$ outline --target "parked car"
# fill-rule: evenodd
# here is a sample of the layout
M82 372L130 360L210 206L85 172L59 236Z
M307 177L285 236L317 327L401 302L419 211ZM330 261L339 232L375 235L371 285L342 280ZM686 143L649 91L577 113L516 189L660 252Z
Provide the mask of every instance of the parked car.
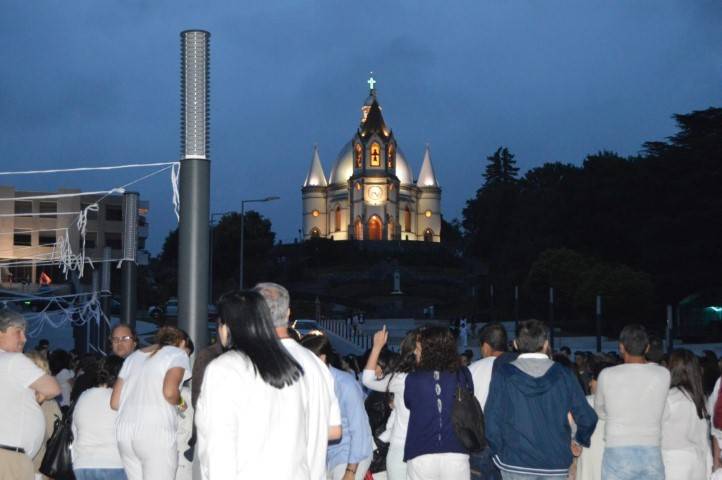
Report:
M302 336L307 334L313 331L320 331L321 328L315 320L307 319L298 319L293 322L292 327L294 329Z

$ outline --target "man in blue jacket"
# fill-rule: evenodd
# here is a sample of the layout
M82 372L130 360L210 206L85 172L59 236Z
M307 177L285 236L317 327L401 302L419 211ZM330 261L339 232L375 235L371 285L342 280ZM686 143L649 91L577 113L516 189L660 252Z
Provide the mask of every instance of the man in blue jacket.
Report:
M588 403L580 386L572 371L549 359L549 331L545 323L535 320L520 322L514 344L520 355L513 362L499 366L493 374L485 410L486 436L493 455L494 462L500 470L504 480L528 480L565 479L574 456L581 454L581 447L588 446L597 422L597 415ZM573 439L570 423L570 413L577 429Z

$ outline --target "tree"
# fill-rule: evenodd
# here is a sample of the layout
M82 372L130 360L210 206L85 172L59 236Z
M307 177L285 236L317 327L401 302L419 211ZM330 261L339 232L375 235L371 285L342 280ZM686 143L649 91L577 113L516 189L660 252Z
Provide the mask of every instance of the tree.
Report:
M516 181L519 169L516 165L516 161L514 159L514 155L510 153L507 147L499 147L492 155L487 157L488 164L486 166L483 176L485 180L484 187L490 186L498 184L512 183Z

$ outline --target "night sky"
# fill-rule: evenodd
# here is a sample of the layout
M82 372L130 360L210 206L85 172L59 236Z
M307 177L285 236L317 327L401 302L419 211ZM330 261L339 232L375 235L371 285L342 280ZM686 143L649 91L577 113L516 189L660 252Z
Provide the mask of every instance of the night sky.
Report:
M212 212L240 209L240 199L280 195L281 201L260 205L258 210L271 219L279 240L292 241L301 225L301 189L316 142L327 177L339 150L354 134L368 89L369 71L373 71L383 112L413 170L418 175L425 143L430 143L433 163L443 190L443 213L448 220L460 217L463 204L480 187L484 158L501 145L509 146L523 171L553 160L579 164L586 155L606 148L627 156L638 153L644 141L663 139L675 132L671 115L722 105L722 2L707 0L579 0L367 1L234 1L129 0L3 1L0 17L0 146L3 170L175 161L179 158L180 31L193 27L211 31L211 106ZM2 183L28 189L82 188L86 190L109 189L149 172L136 171L111 174L2 178ZM142 197L151 201L151 252L157 253L167 232L175 226L168 174L137 185Z

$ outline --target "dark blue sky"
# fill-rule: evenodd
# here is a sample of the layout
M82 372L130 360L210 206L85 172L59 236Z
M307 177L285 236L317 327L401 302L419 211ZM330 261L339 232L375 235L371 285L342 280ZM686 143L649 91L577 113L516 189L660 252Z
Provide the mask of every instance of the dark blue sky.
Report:
M626 155L637 153L644 141L662 139L675 131L670 115L722 104L722 4L715 0L573 0L367 1L245 1L123 0L24 1L4 0L0 17L0 150L3 154L2 170L173 161L179 156L179 31L192 27L211 31L211 105L212 211L238 209L240 199L278 194L282 200L259 207L272 221L279 240L292 241L301 223L300 189L317 142L327 176L340 147L353 135L367 91L368 71L374 70L379 97L387 121L417 176L425 142L431 143L433 162L443 189L443 212L448 219L460 216L464 203L480 185L483 159L501 144L510 147L523 171L550 161L580 163L587 154L606 148ZM168 230L175 226L166 174L137 186L143 198L151 200L151 249L157 253ZM63 186L93 190L111 188L142 174L130 173L13 179L18 187L54 189Z

